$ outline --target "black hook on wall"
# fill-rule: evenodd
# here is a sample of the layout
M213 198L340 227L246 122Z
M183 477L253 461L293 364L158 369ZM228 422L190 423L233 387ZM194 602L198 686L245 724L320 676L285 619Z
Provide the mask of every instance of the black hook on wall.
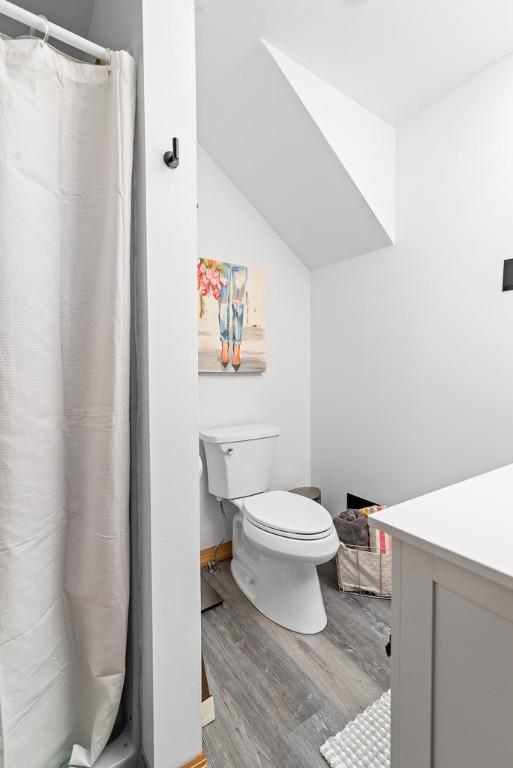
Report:
M176 169L179 165L179 141L177 137L173 137L173 147L172 151L166 151L163 157L164 162L169 168Z

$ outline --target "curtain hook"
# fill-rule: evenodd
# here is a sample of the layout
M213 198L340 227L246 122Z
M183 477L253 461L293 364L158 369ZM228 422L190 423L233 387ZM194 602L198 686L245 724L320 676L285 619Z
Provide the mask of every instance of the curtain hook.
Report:
M112 55L112 50L108 48L106 49L105 50L105 55L101 58L97 58L95 63L98 65L102 65L108 68L110 67Z
M40 18L44 21L45 25L44 38L43 36L42 43L43 45L47 43L50 35L49 23L47 17L43 15L39 15Z

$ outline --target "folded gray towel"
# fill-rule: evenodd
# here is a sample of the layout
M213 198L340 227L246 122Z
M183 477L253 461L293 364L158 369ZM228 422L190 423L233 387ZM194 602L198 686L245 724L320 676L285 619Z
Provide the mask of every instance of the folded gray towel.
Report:
M353 546L369 548L369 530L367 517L357 510L348 509L338 515L333 521L340 540L347 546Z

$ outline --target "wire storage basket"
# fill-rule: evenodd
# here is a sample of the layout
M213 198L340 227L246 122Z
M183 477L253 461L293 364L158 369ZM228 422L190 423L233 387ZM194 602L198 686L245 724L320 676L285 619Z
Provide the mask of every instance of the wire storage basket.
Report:
M384 553L380 547L367 547L348 546L340 542L337 558L337 570L339 589L344 592L355 593L375 597L391 599L392 587L392 551Z

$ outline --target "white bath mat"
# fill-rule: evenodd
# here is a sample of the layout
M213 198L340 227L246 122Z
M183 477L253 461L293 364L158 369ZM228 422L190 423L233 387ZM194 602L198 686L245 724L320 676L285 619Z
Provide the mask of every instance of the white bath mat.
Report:
M375 702L353 720L340 732L336 736L329 738L320 749L322 755L331 768L390 768L390 691L387 691Z

